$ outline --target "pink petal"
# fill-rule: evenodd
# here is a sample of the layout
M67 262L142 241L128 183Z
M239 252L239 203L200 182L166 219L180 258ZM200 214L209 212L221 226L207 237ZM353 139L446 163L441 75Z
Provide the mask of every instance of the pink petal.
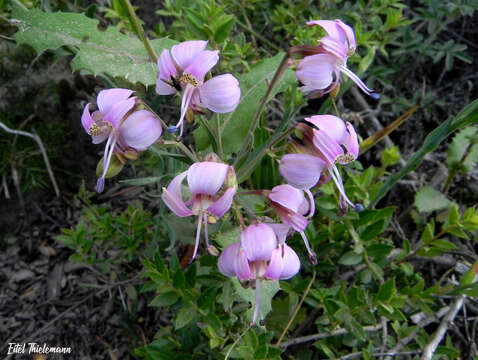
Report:
M231 187L226 190L226 191L220 198L213 202L213 204L208 207L207 210L209 212L218 218L222 217L230 208L232 204L233 198L236 192L236 188Z
M100 111L104 116L118 103L129 98L133 91L128 89L116 88L111 89L103 90L99 92L97 99L97 104Z
M313 144L321 154L323 158L330 166L334 164L336 160L339 156L344 154L344 151L340 145L324 131L320 130L315 130L313 138Z
M313 20L315 21L311 21L307 22L307 25L310 26L316 25L322 27L327 33L330 37L340 42L345 43L346 39L346 34L343 28L342 27L337 25L337 21L333 20ZM345 24L340 21L341 23L345 25Z
M296 76L300 82L307 86L311 91L317 89L326 89L333 81L333 76L336 59L332 56L327 54L319 54L305 57L298 65L296 73Z
M221 273L226 276L231 277L236 276L235 266L235 262L238 257L241 245L239 241L225 248L219 257L218 262L218 268Z
M348 122L347 121L346 125L348 133L345 144L344 144L347 149L348 153L352 154L355 158L357 158L359 154L359 143L357 134L352 124Z
M89 109L90 103L88 103L85 107L82 114L81 121L83 127L87 134L91 126L94 122L93 118L91 117Z
M155 89L157 94L160 95L171 95L176 93L177 91L175 88L168 84L160 78L158 76L158 78Z
M244 281L244 280L248 280L254 278L254 276L250 268L249 264L248 259L244 250L245 249L240 249L237 256L235 261L234 262L234 267L235 273L239 280Z
M195 194L200 194L215 195L222 186L225 180L228 168L228 165L215 162L200 162L192 165L187 172L187 180L192 193Z
M136 100L135 98L129 98L131 99L124 100L117 103L104 115L104 121L110 123L114 129L118 127L121 121L128 112L135 106Z
M192 41L186 41L179 44L173 46L171 50L172 57L181 70L185 69L196 59L197 55L205 49L207 45L207 41L197 40Z
M343 120L336 116L332 115L315 115L304 120L310 122L320 129L320 131L324 131L329 137L339 144L343 144L345 141L348 134L346 126Z
M279 217L284 224L289 226L293 228L295 231L299 232L304 231L308 224L308 220L303 215L296 213L288 212L287 216L283 216L284 214L280 212L278 212Z
M265 273L263 276L268 279L273 280L278 280L280 277L284 267L282 253L282 249L279 245L279 247L274 250L273 250L270 261L267 268Z
M203 85L199 87L199 106L208 108L212 111L219 113L227 113L233 111L237 106L239 102L241 93L238 80L230 74L223 74L212 78L205 82Z
M303 191L296 188L292 186L287 184L283 184L275 187L272 189L268 196L270 200L271 200L294 212L297 212L304 201L305 200L304 196Z
M158 140L162 132L162 126L160 121L152 112L145 110L139 110L130 115L122 124L120 128L121 138L122 142L128 146L140 151L146 150L151 145Z
M93 144L97 144L101 143L109 137L110 132L105 132L105 133L95 136L91 136L92 138L92 142Z
M345 63L347 59L349 50L347 43L343 43L336 40L330 37L331 36L327 36L320 39L319 44L322 49L331 55L332 55L342 63Z
M167 83L171 81L171 77L177 77L178 73L170 54L169 50L163 50L163 51L158 59L158 69L159 73L158 78L156 85L156 92L160 95L168 95L176 93L176 89Z
M275 234L271 227L263 223L258 224L252 224L244 229L241 234L241 244L247 255L247 259L250 261L256 261L260 260L267 261L271 258L272 251L277 247L277 239Z
M279 171L289 184L299 189L307 189L316 185L320 177L322 171L326 166L325 162L314 156L306 154L287 154L280 159Z
M181 185L184 179L187 175L187 170L186 172L181 173L174 178L169 185L167 189L163 188L162 198L164 202L168 207L172 211L178 216L183 217L189 216L194 213L188 208L186 206L183 200L181 190Z
M184 73L190 74L194 76L200 84L202 82L207 72L209 72L212 68L217 63L219 59L219 54L218 56L219 51L214 51L204 50L197 55L193 61L184 71Z
M356 41L353 29L347 24L346 24L340 20L335 20L338 27L342 29L344 32L348 41L349 47L351 53L355 52L356 46Z
M294 250L290 247L284 243L284 245L283 268L279 279L282 280L288 279L294 276L299 272L301 264L299 259L297 255Z

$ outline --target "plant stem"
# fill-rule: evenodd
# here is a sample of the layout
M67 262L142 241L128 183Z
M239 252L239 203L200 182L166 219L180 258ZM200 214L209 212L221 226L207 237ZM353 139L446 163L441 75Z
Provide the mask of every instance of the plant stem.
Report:
M289 320L287 324L279 338L275 346L279 346L285 335L292 324L300 309L302 305L310 290L312 285L315 282L316 272L314 268L312 277L302 297L293 314Z
M128 18L132 26L134 31L140 40L142 42L152 61L156 64L158 60L158 57L155 52L149 40L146 35L138 17L137 17L133 8L129 0L120 0L120 1L127 13Z
M195 154L191 151L181 142L173 141L169 140L165 140L161 143L165 145L175 146L179 148L188 158L194 162L199 162L199 160Z
M284 56L273 77L265 93L260 102L253 119L250 125L247 135L241 148L239 151L234 163L234 166L236 166L242 158L244 154L247 150L253 137L256 128L260 120L260 116L271 93L273 89L287 68L288 66L288 60L290 56L288 51Z
M458 164L455 164L455 165L451 170L446 180L446 182L444 186L443 192L445 195L448 191L452 181L458 173L463 166L463 165L465 161L472 149L475 143L471 142L470 142L467 147L463 155Z

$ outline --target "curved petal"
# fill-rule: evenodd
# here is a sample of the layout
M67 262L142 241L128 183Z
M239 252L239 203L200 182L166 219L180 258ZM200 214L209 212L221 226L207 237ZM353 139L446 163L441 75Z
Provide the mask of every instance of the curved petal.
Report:
M178 73L177 69L170 54L169 50L163 50L158 60L157 64L160 78L169 81L171 77L175 77L179 74Z
M241 245L239 241L225 248L219 257L218 262L218 266L219 272L226 276L231 277L236 276L235 265L235 261L238 257Z
M97 144L101 143L108 138L110 133L109 132L105 132L105 133L99 135L93 136L92 137L92 142L93 144Z
M319 44L322 50L332 55L342 63L346 62L349 50L347 42L340 42L336 40L329 36L327 36L320 39Z
M284 243L283 269L281 273L279 279L282 280L288 279L294 276L299 272L301 264L299 259L297 255L294 250L290 247Z
M349 48L349 56L355 52L356 48L356 41L354 33L352 27L345 23L340 20L335 20L337 25L345 34L348 42Z
M273 201L294 212L298 212L300 207L305 200L304 196L303 191L296 188L288 184L282 184L284 185L275 186L268 195L269 199Z
M213 204L208 207L207 210L209 212L218 218L222 217L230 208L232 204L233 198L237 190L233 187L229 187L226 191L220 198L213 202Z
M160 121L152 112L145 110L139 110L128 116L122 124L120 128L121 139L124 144L139 151L145 150L155 142L158 140L162 132L162 126Z
M184 73L190 74L194 76L200 84L202 82L206 73L210 71L214 65L215 66L219 59L219 54L218 56L219 51L204 50L197 55L193 61L184 71Z
M124 100L117 103L106 113L103 120L111 124L113 128L117 128L124 117L135 105L136 99L131 97L130 99Z
M315 130L314 135L312 140L314 145L321 154L323 158L328 164L330 166L334 164L338 157L344 154L344 151L341 146L324 131L320 130Z
M346 139L345 146L347 148L347 152L353 155L354 159L358 158L359 152L359 143L357 134L352 124L348 122L346 124L348 135Z
M242 247L246 253L248 261L256 261L260 260L267 261L271 258L272 251L277 247L277 239L275 234L271 227L263 223L249 225L241 232L241 243Z
M336 60L333 56L326 54L319 54L305 57L298 65L296 73L298 80L306 86L309 92L316 89L326 89L333 81L333 76Z
M199 101L199 106L208 108L212 111L219 113L227 113L233 111L239 103L241 92L238 80L230 74L224 74L222 75L216 76L208 80L198 89Z
M286 214L282 212L278 212L279 217L284 224L289 226L293 228L295 231L299 232L304 231L308 224L308 219L306 218L302 215L298 213L294 213L290 212Z
M179 44L175 45L171 48L171 53L172 57L180 69L183 70L189 66L195 59L199 53L205 49L207 45L207 41L197 40L191 41L186 41Z
M320 131L324 131L329 137L339 144L343 144L348 134L346 126L343 120L336 116L332 115L315 115L304 120L310 122L316 126Z
M174 178L168 186L168 188L163 188L162 198L164 202L168 207L172 211L178 216L183 217L189 216L194 213L188 208L186 206L183 200L181 190L181 185L184 179L187 175L187 170L186 172L181 173Z
M243 281L251 279L255 278L250 268L248 260L245 251L242 249L240 249L237 256L235 261L234 262L234 267L235 273L239 280Z
M160 95L171 95L176 93L177 91L174 87L165 82L162 78L158 77L158 80L157 80L155 89L157 94Z
M325 162L315 156L304 154L287 154L280 159L279 171L289 184L299 189L308 189L316 185L320 177L321 173L326 166Z
M86 133L87 132L88 133L91 126L94 122L95 122L91 116L89 109L90 103L88 103L85 107L82 114L81 121L83 127Z
M323 28L331 38L332 38L343 43L345 43L346 39L346 34L344 30L341 26L338 26L337 21L340 21L340 23L345 24L343 23L339 20L313 20L315 21L310 21L306 23L309 26L317 25Z
M274 250L273 250L270 261L267 267L266 271L263 276L268 279L273 280L278 280L280 277L284 267L282 253L283 249L280 245L279 247Z
M215 162L200 162L192 165L187 172L187 179L189 187L193 194L200 194L215 195L222 186L225 180L228 168L228 165Z
M97 105L101 113L105 115L118 103L129 98L133 91L128 89L118 88L113 88L111 89L103 90L99 92L97 99Z

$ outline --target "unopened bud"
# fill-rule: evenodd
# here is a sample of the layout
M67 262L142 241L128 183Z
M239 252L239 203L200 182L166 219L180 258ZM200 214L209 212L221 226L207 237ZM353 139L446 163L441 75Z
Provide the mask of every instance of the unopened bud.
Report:
M222 162L220 158L219 158L217 154L213 153L210 153L204 156L204 161L207 162L216 162L220 163Z
M335 98L339 93L340 89L340 83L337 82L336 84L337 84L334 88L329 94L331 98Z
M232 188L230 187L237 189L238 186L237 179L233 166L229 166L224 184L226 187L227 188Z
M210 255L215 256L219 256L219 252L217 248L212 245L211 245L209 246L208 246L207 250Z

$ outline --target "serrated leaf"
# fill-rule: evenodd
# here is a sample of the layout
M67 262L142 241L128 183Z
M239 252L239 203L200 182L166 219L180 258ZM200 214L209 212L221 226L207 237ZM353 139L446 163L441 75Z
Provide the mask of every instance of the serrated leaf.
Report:
M429 186L427 186L422 188L417 192L415 196L415 200L414 204L420 212L430 212L443 209L447 207L451 202L440 192Z
M239 105L233 113L223 115L219 115L221 120L221 125L222 141L225 154L230 154L239 150L249 129L250 124L259 105L261 99L264 95L266 91L267 85L272 79L276 71L284 56L284 52L263 61L252 69L249 73L243 74L238 78L241 89L241 97ZM274 88L271 95L274 96L278 93L284 91L288 86L296 81L293 71L288 69L283 75ZM196 147L200 150L207 148L210 143L205 129L201 127L194 132Z
M101 74L113 77L121 77L132 83L139 82L146 85L155 85L157 74L156 64L151 61L143 45L139 39L120 33L118 28L110 27L104 31L98 30L99 20L89 18L82 14L61 12L45 13L37 9L28 11L12 2L12 19L18 21L19 31L15 34L15 38L19 44L27 44L31 46L39 53L48 50L54 50L66 45L76 53L71 64L73 71L83 69L95 75ZM170 39L164 38L151 41L153 47L158 54L164 49L170 47L177 42Z

